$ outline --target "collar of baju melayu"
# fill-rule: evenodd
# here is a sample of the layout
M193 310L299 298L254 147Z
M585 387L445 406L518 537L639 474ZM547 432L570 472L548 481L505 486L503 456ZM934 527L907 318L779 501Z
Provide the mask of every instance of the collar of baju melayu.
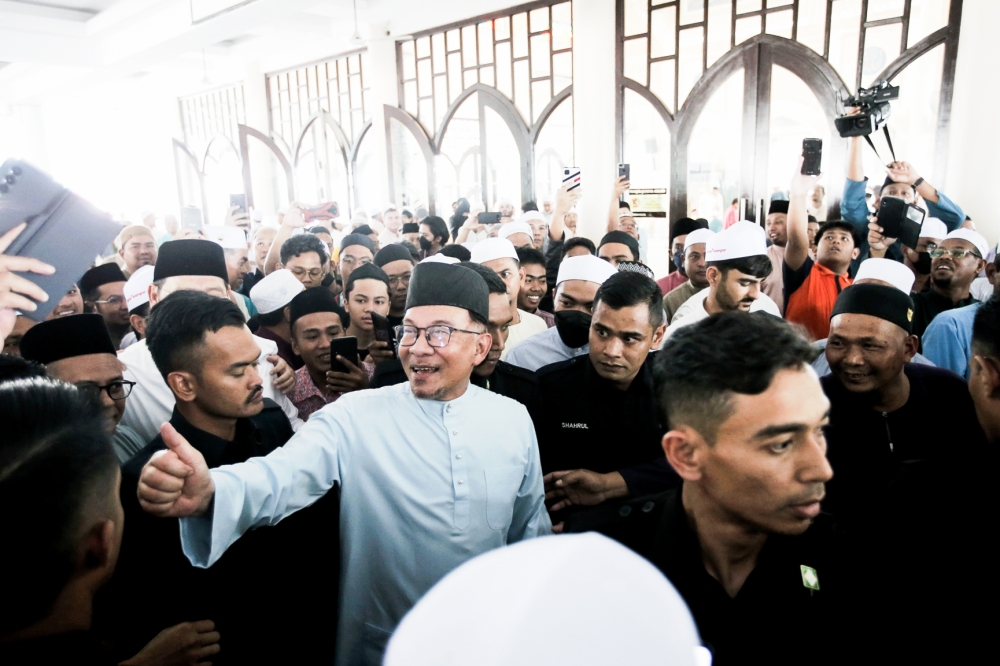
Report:
M459 397L453 400L445 401L416 398L409 388L409 382L405 385L409 396L426 415L439 418L443 417L449 407L453 410L459 408L475 399L474 397L477 392L484 390L474 385L470 380L465 392Z

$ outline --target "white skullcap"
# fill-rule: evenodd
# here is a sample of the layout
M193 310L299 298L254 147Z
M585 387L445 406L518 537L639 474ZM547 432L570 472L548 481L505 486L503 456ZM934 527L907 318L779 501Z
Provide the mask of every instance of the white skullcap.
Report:
M304 291L305 287L294 275L289 269L280 269L269 274L252 287L250 291L250 298L260 314L268 314L278 310L289 304L296 295Z
M457 257L455 257L439 254L437 254L424 258L420 263L435 263L456 264L461 262Z
M202 228L206 239L215 242L224 249L247 249L248 245L245 231L239 227L231 226L208 225Z
M943 240L956 239L965 240L973 245L979 252L981 257L985 258L988 254L990 249L989 245L983 236L977 232L970 229L963 228L959 228L947 234Z
M570 280L579 280L603 284L606 280L617 272L616 268L609 262L589 254L575 257L566 257L559 266L556 282L557 286L563 282Z
M861 263L854 279L855 284L863 280L878 280L890 284L909 296L915 279L914 273L902 263L894 260L882 258L869 258Z
M504 205L513 205L512 200L508 197L500 197L497 201L497 206Z
M535 538L484 553L462 564L437 583L403 618L388 644L383 666L504 666L515 663L520 666L563 665L592 666L609 664L695 666L702 650L693 619L682 597L654 566L625 547L597 533ZM545 599L559 599L559 611L555 613Z
M920 237L932 238L939 240L943 239L948 233L947 228L944 222L937 218L931 217L926 217L923 222L919 234Z
M543 214L540 211L535 210L529 211L523 213L516 219L515 224L523 223L527 227L529 222L533 220L545 222L546 220Z
M706 241L706 261L713 262L768 254L764 230L756 224L748 221L740 221L719 233L715 234Z
M515 249L512 243L505 237L500 237L496 238L488 238L478 242L471 248L471 262L482 264L489 261L504 258L508 258L518 261L518 257Z
M499 227L497 231L497 238L507 239L512 235L519 233L525 233L529 238L533 238L533 231L530 226L519 218L518 221L505 224Z
M132 274L126 282L123 288L123 292L126 302L129 311L149 302L148 293L148 288L153 283L154 265L144 265Z
M703 243L707 243L710 238L715 234L711 229L700 228L688 233L684 245L684 250L685 252L691 245Z
M263 211L260 209L255 209L252 214L252 220L259 223L263 221Z

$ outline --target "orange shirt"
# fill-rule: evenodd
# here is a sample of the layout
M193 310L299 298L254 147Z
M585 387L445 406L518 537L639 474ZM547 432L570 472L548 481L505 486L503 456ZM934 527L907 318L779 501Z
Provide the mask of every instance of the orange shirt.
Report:
M783 263L783 272L785 295L785 320L804 326L815 341L828 338L832 310L839 293L854 282L847 274L839 276L827 268L807 258L804 264L796 272Z

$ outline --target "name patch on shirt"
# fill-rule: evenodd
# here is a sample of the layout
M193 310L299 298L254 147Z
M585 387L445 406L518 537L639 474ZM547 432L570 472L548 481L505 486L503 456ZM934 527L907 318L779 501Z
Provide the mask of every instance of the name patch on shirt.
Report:
M567 429L589 429L588 424L584 423L562 423L562 428Z

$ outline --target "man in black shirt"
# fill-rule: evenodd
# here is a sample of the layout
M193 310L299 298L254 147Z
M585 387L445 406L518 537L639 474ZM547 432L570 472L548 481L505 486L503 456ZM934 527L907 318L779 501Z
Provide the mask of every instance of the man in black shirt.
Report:
M662 418L670 422L661 444L669 462L683 480L681 488L616 506L608 505L570 517L568 531L598 528L648 558L671 580L690 608L703 641L714 653L713 664L799 664L842 663L859 631L844 631L848 607L858 617L856 608L843 605L846 581L829 521L818 518L825 484L832 477L822 430L827 420L828 402L810 365L815 352L790 324L766 315L734 311L716 315L680 330L668 340L655 363L655 387Z
M932 258L931 268L930 289L913 296L914 309L912 328L913 334L921 338L934 317L942 312L979 302L971 294L970 288L973 281L985 268L985 258L989 251L989 245L981 235L969 229L960 228L948 234L935 250L930 253Z
M639 273L623 272L610 276L595 293L588 354L542 368L538 374L544 402L541 418L535 421L550 510L556 513L554 523L558 524L561 510L571 505L594 505L613 498L658 493L675 484L678 478L664 463L660 443L664 431L659 421L653 389L650 350L658 347L665 330L662 307L662 292L653 280Z
M215 663L291 663L308 657L311 649L323 649L313 642L328 634L322 627L335 621L336 577L326 572L337 569L337 537L330 525L337 525L336 498L333 494L273 529L251 533L251 539L210 569L193 568L181 551L178 520L157 518L142 511L136 496L138 479L143 466L152 456L166 448L164 440L181 435L196 448L212 468L263 456L282 445L294 434L287 418L278 405L262 397L262 383L256 364L260 352L235 305L196 291L179 291L165 298L150 314L146 341L155 364L177 400L168 426L123 468L122 501L130 530L123 544L121 562L106 602L108 631L116 633L123 647L142 643L162 627L189 620L212 619L225 638L225 649ZM139 595L152 571L167 589L183 589L186 593L173 603L161 600L137 613Z

